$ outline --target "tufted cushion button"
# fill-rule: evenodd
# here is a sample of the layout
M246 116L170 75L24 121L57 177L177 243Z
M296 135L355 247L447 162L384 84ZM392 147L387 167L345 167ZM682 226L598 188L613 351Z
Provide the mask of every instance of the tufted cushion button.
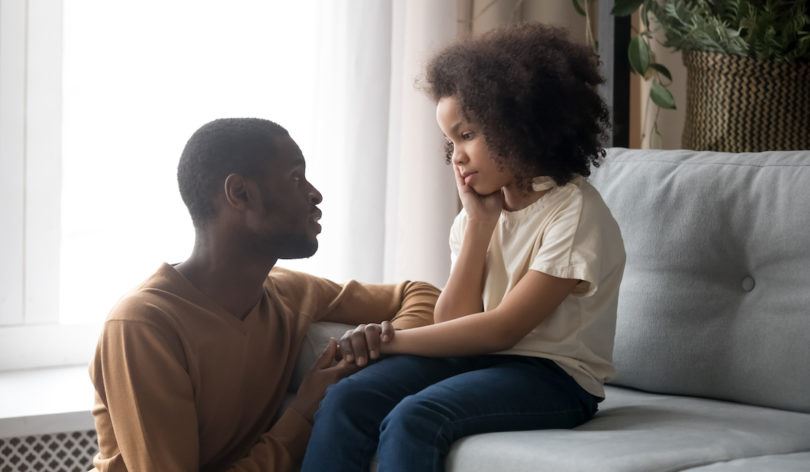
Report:
M753 278L749 276L747 276L742 279L742 283L741 284L744 291L748 292L752 291L755 286L755 282Z

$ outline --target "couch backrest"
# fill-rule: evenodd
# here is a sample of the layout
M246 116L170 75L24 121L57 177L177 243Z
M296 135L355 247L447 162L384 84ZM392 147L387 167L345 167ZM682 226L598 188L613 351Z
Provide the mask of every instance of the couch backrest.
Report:
M604 163L593 171L591 182L599 189L621 227L628 259L620 293L614 360L619 373L612 383L652 392L708 397L810 413L810 151L734 154L710 152L610 149Z

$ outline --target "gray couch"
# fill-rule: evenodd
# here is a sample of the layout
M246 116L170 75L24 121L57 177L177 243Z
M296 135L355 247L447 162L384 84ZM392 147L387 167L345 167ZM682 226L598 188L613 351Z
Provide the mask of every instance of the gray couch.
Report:
M620 295L614 359L619 373L607 388L607 396L594 420L576 429L484 434L462 439L455 444L447 461L448 471L737 471L810 471L810 151L747 154L611 149L604 164L595 170L590 180L601 192L620 225L626 245L627 263ZM346 327L324 323L313 326L301 357L300 371L310 364L328 336L340 335Z

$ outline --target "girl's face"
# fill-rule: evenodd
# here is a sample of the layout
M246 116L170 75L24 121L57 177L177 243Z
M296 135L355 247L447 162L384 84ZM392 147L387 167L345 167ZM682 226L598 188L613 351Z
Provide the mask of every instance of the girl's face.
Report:
M451 163L457 168L465 183L480 195L488 195L514 183L514 175L506 169L502 169L491 156L495 155L489 150L479 125L464 118L459 101L453 96L447 96L440 99L437 105L436 114L437 122L444 135L448 145L448 152L452 151Z

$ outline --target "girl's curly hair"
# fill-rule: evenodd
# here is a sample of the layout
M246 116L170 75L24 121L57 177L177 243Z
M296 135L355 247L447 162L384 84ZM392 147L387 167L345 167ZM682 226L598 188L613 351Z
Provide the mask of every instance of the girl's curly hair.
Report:
M532 177L542 175L551 177L559 185L563 185L578 175L589 176L591 164L598 166L605 153L601 143L609 126L609 112L596 87L604 81L598 70L598 58L589 48L569 41L563 30L538 24L524 24L494 30L480 37L457 42L437 54L428 64L425 78L427 91L436 101L449 96L456 97L466 118L480 125L488 146L499 164L510 169L521 184L528 188Z

